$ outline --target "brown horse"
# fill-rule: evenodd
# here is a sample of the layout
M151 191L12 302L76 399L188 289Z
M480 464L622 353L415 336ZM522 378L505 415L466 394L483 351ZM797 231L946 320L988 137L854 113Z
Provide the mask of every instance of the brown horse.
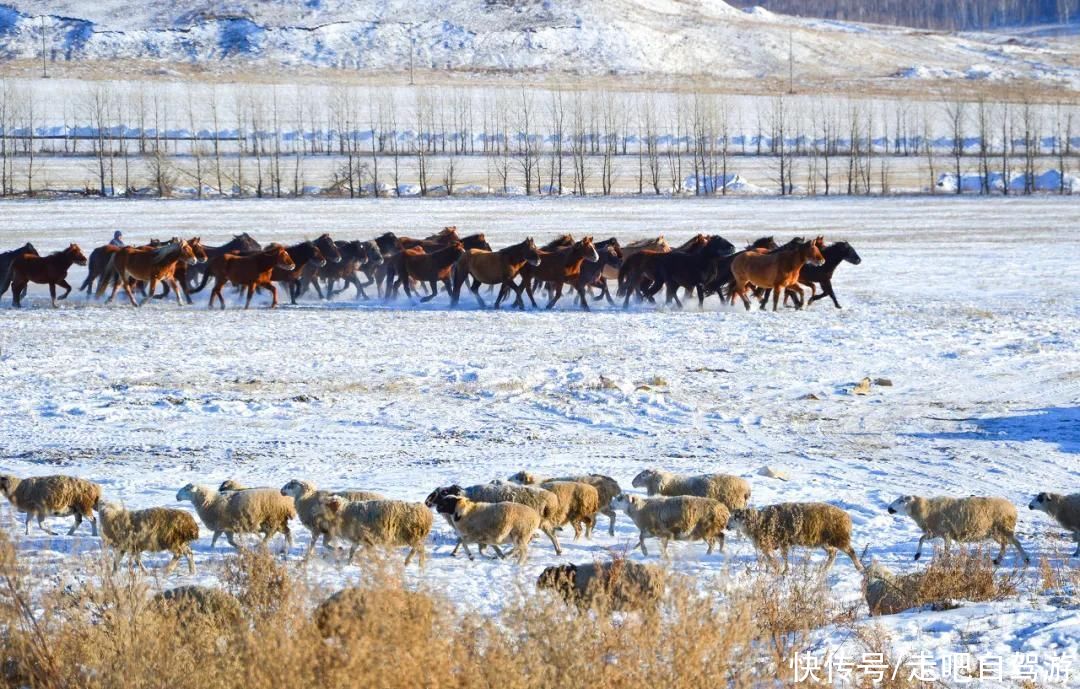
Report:
M64 287L65 293L58 298L64 300L73 288L65 281L68 271L73 263L83 266L87 265L87 259L77 244L71 243L68 248L44 257L29 253L16 257L12 263L12 279L13 305L19 308L25 288L30 282L49 285L52 307L57 308L56 285Z
M820 265L825 261L820 249L824 246L824 238L819 236L815 240L799 243L791 247L762 254L750 251L737 255L731 262L732 281L728 285L731 303L734 303L736 294L742 299L747 310L750 310L750 302L745 293L748 285L773 290L773 310L777 311L780 294L786 289L791 288L799 294L801 307L802 288L798 286L799 273L805 263ZM763 299L760 307L766 306Z
M403 255L404 272L399 282L410 299L414 295L410 285L411 280L429 284L431 293L420 299L421 303L431 301L437 294L437 283L442 282L448 294L452 294L451 278L454 265L466 252L464 244L460 241L428 254L420 247L404 250Z
M584 294L583 288L576 284L583 262L595 263L600 260L591 236L586 237L570 246L550 251L540 251L541 260L538 266L526 265L521 272L523 284L534 309L537 305L534 298L534 289L540 283L545 282L551 285L552 295L545 309L550 310L561 297L564 283L571 283L582 299L582 309L589 310Z
M549 252L572 246L575 242L572 235L568 234L564 234L551 241L541 247L540 250L544 252Z
M196 264L189 264L182 262L177 262L174 269L174 277L179 284L184 297L188 304L193 304L190 294L188 275L187 275L189 267L198 266L206 263L208 259L208 253L205 246L203 245L200 237L195 237L187 241L196 259ZM169 295L167 287L161 295L152 295L156 298L163 298Z
M121 283L133 307L146 303L155 293L158 282L163 282L171 287L175 293L177 304L181 305L181 288L175 276L175 269L178 262L188 266L197 264L197 258L191 246L184 240L175 238L155 248L143 247L125 247L113 255L104 271L105 275L113 274L112 281L113 288L107 303L111 303ZM132 279L148 283L147 293L141 303L136 303L131 286ZM107 282L102 279L95 294L100 299L107 286Z
M459 259L454 269L452 306L456 306L459 300L462 286L470 276L473 280L470 288L479 306L484 309L485 305L479 294L481 284L500 284L501 288L493 307L497 309L511 288L517 293L516 306L520 302L519 308L525 308L521 296L521 290L525 287L512 282L526 264L534 266L540 265L541 257L533 239L530 237L514 245L495 251L485 251L481 249L470 249Z
M421 240L407 237L396 238L390 233L387 234L394 239L394 249L389 256L385 257L385 276L386 282L385 299L396 298L398 289L401 285L400 277L405 275L402 253L404 250L420 247L427 253L432 253L448 246L455 242L462 241L458 235L456 226L449 226L437 233Z
M224 254L211 259L208 264L207 274L213 276L215 280L208 307L213 308L215 296L220 302L221 309L225 309L225 303L221 292L227 282L247 289L245 309L249 307L256 288L265 288L271 292L273 299L271 309L278 305L278 292L271 279L275 267L289 272L295 268L291 258L285 247L279 244L271 244L267 249L250 255Z

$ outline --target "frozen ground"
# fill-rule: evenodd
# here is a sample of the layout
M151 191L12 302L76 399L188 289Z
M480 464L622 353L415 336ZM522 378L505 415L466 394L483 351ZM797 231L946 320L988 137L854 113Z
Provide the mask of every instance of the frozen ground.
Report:
M910 572L918 533L912 522L887 515L884 507L899 494L1003 494L1020 506L1019 537L1033 555L1060 562L1074 547L1046 516L1023 507L1037 491L1080 491L1080 287L1077 283L1080 205L1070 199L742 199L722 200L517 200L5 203L0 218L0 248L32 240L44 252L74 241L93 247L121 227L129 240L199 234L212 243L245 229L263 241L329 232L341 238L368 237L385 230L420 236L447 224L485 233L498 246L529 233L543 239L564 231L630 239L664 232L673 241L704 230L742 244L760 235L818 234L850 241L865 260L839 268L836 284L843 311L821 301L805 312L770 313L727 308L577 312L568 303L555 313L448 311L441 299L426 307L345 302L219 313L161 303L141 310L88 304L75 296L54 312L39 288L24 311L0 307L0 470L20 474L68 472L92 478L131 507L174 504L175 490L190 481L214 484L229 476L253 485L279 485L296 476L327 487L362 487L417 501L438 484L484 482L526 468L543 473L594 471L615 476L625 487L641 468L659 466L682 472L725 471L749 478L757 505L783 500L828 500L852 513L857 546L896 570ZM940 613L912 613L881 619L899 651L1038 653L1045 659L1080 650L1080 612L1073 596L1032 595ZM408 576L446 591L467 606L490 610L558 558L538 540L528 567L450 559L448 527L439 519L427 569ZM35 529L19 546L54 581L83 577L100 549L90 536L48 538ZM736 576L755 556L746 540L731 537L726 554L705 557L701 544L673 546L675 568L701 576ZM599 531L593 542L569 543L562 561L585 561L631 544L635 532L622 516L614 539ZM839 597L859 598L860 578L845 559L828 576ZM314 579L334 585L356 578L356 569L321 561L309 568ZM213 580L220 561L205 535L197 545L199 580ZM858 398L847 391L862 376L890 378L894 384ZM755 475L764 464L789 471L789 484Z

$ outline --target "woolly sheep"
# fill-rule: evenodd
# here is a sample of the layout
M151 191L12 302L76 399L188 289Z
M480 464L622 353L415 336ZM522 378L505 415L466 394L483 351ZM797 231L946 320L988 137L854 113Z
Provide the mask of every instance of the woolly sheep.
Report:
M544 478L526 471L520 471L509 477L512 482L524 485L536 485L553 481L575 481L591 485L598 491L600 507L600 512L609 517L609 535L614 536L614 529L617 512L611 505L611 500L622 491L620 486L613 478L599 474L587 474L568 476Z
M943 497L929 498L907 494L895 500L887 509L890 514L903 514L910 517L923 532L914 559L920 559L923 545L926 540L940 537L944 539L945 550L947 554L952 540L963 543L991 540L1000 544L1000 550L993 562L999 565L1009 543L1013 544L1027 564L1030 559L1014 534L1017 517L1016 507L1006 499L998 497L973 497L961 498Z
M538 588L555 590L568 602L584 608L597 607L620 611L655 607L663 594L665 579L664 571L656 566L640 564L621 559L604 563L571 564L546 567L539 576L537 583Z
M44 520L46 516L75 516L75 522L67 533L72 536L84 518L90 520L93 536L98 534L96 520L93 514L94 506L101 496L101 486L84 479L63 475L53 475L20 479L12 475L0 475L0 490L10 502L16 511L26 514L25 527L28 536L31 517L35 517L40 528L50 535L57 535L45 525Z
M272 488L266 486L258 487L252 487L246 486L233 479L226 479L219 485L218 490L219 493L252 490L269 490Z
M895 614L911 608L915 589L916 591L922 574L896 575L877 562L872 562L864 571L864 595L871 616Z
M171 588L155 595L152 604L159 614L179 616L186 624L194 623L200 618L211 623L231 625L240 623L243 618L243 609L239 600L233 594L218 588L192 585Z
M211 544L212 549L221 533L225 534L229 543L235 548L241 549L234 537L236 533L263 533L262 545L278 531L284 535L288 549L293 545L288 521L297 515L293 499L282 496L279 491L271 489L253 489L222 493L205 486L188 484L177 492L177 501L191 501L204 524L214 533Z
M524 564L528 555L528 544L536 530L540 528L542 519L535 509L519 503L509 502L486 503L473 501L466 497L455 495L443 495L436 499L436 509L444 514L451 514L451 522L463 543L474 543L491 546L499 558L505 558L504 554L498 546L506 542L512 543L519 564Z
M310 482L294 479L284 485L280 490L281 495L293 498L300 521L312 534L303 560L308 560L321 534L324 547L329 548L336 522L317 519L316 508L323 499L335 495L350 501L382 500L386 498L380 494L366 491L333 491L319 490Z
M433 519L431 513L423 504L392 500L370 500L351 502L339 496L330 495L322 499L314 509L315 520L328 519L335 523L335 535L340 535L353 544L348 556L350 564L360 544L366 547L381 546L409 546L410 550L405 559L406 567L415 553L419 558L419 563L422 568L426 561L424 542L430 533Z
M670 540L704 540L707 544L707 554L711 554L717 541L722 553L724 544L724 530L728 524L729 512L724 504L716 500L691 496L658 497L650 498L635 495L621 494L612 501L614 507L624 510L639 529L639 541L635 548L640 547L644 555L648 555L645 540L648 536L660 539L663 554L667 557L667 545Z
M106 502L99 499L95 507L100 517L102 539L115 550L113 570L117 569L124 555L128 555L141 571L146 571L141 559L141 552L154 552L169 551L174 556L164 569L166 576L174 569L182 556L187 558L189 574L195 574L195 565L190 543L198 539L199 529L193 517L187 511L160 507L129 511L119 504Z
M733 511L727 527L746 535L771 564L776 565L771 553L779 548L784 560L784 572L788 572L788 557L790 548L794 546L822 548L829 554L824 569L830 570L838 550L848 555L857 570L861 571L862 567L851 545L852 522L850 516L843 510L830 504L810 502L802 503L791 502L772 505L760 509L746 508Z
M507 483L490 483L471 486L466 488L456 485L438 488L427 496L425 504L430 507L435 507L439 498L447 496L464 496L475 502L495 503L502 502L511 502L527 506L535 510L541 517L540 529L551 541L557 555L562 555L562 550L554 530L552 518L560 512L559 499L553 492L534 486L523 486ZM441 512L452 528L452 510L448 512ZM466 542L460 540L458 544L464 547L468 556L472 557ZM456 555L457 546L452 554Z
M691 476L680 475L660 470L647 469L639 473L632 481L633 487L646 489L649 495L678 496L688 495L719 500L730 510L745 508L749 502L751 489L747 481L739 477L725 474L707 474Z
M574 541L580 537L583 526L586 538L591 538L592 530L595 524L595 514L599 511L600 505L599 494L596 488L589 484L575 481L550 481L541 484L540 488L552 492L558 498L559 508L550 518L550 522L557 527L566 524L570 524L574 531Z
M1066 495L1044 492L1037 495L1029 504L1029 509L1042 511L1050 515L1064 528L1070 531L1078 547L1071 557L1080 557L1080 493Z

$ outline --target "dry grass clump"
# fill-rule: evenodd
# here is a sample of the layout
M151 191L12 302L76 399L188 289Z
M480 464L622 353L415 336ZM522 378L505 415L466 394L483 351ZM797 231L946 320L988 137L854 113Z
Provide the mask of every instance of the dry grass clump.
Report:
M905 575L893 576L878 582L878 589L866 597L872 614L891 614L915 608L927 608L933 610L946 610L958 607L960 601L978 602L1003 600L1017 595L1022 581L1022 572L1017 569L1007 570L994 566L990 555L981 548L968 550L958 549L947 555L937 551L925 570Z

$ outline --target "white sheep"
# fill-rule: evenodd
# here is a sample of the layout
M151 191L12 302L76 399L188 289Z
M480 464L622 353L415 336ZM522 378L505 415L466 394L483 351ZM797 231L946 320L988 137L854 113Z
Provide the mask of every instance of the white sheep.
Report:
M213 532L211 549L222 532L226 535L228 542L239 550L240 546L234 539L235 534L258 533L263 534L262 545L278 531L284 535L288 549L293 545L288 523L297 513L292 499L281 495L279 491L271 489L252 489L219 493L211 488L194 484L188 484L177 492L177 501L191 501L203 523Z
M823 548L829 556L823 569L830 569L839 550L849 556L857 570L862 571L862 567L851 545L852 520L843 509L824 503L807 502L803 503L791 502L771 505L760 509L746 508L732 511L727 527L749 537L771 565L775 565L772 555L773 550L779 549L784 559L784 572L788 572L789 550L793 547Z
M305 562L309 558L321 534L324 547L330 548L330 540L333 536L333 526L336 520L319 519L316 508L325 498L335 495L352 502L386 499L380 494L367 491L335 491L319 490L310 482L294 479L284 485L280 490L281 495L293 498L300 521L312 533L304 558Z
M724 474L708 474L688 476L660 470L648 469L639 473L632 481L633 487L645 488L649 495L678 496L687 495L715 499L723 503L731 510L745 508L749 502L751 491L749 483L740 477Z
M707 544L707 554L711 554L717 541L722 553L724 544L724 533L729 517L729 511L720 501L692 496L656 497L650 498L625 494L616 495L611 504L626 513L639 529L639 541L635 548L640 547L644 555L648 555L645 540L648 536L660 539L663 554L667 557L667 548L669 540L704 540Z
M174 556L164 569L166 576L174 569L182 556L186 557L190 574L195 574L195 564L190 544L199 538L199 528L191 514L182 510L159 507L130 511L116 503L108 503L99 499L95 507L99 514L102 539L115 550L113 572L117 569L124 555L128 555L141 571L146 571L141 559L141 552L171 552Z
M1050 515L1064 528L1070 531L1078 547L1071 557L1080 557L1080 492L1067 495L1043 492L1035 497L1029 504L1029 509L1042 511Z
M433 517L424 504L393 500L368 500L352 502L334 494L323 498L313 510L316 520L332 521L334 534L339 535L353 544L348 556L350 564L360 544L366 547L383 546L410 546L405 561L406 567L415 553L419 558L419 563L422 568L427 560L424 544L431 530Z
M907 494L897 499L887 507L890 514L903 514L910 517L923 532L914 559L920 559L923 545L927 539L943 538L946 555L953 540L962 543L992 540L1000 544L1000 551L993 561L995 565L1000 563L1008 544L1012 543L1027 564L1031 560L1014 534L1017 520L1017 511L1014 505L1006 499L998 497L969 497L963 498L941 497L929 498Z
M35 517L40 528L50 535L57 535L45 525L44 520L46 516L65 516L74 515L76 521L67 533L72 536L84 518L90 521L93 535L97 535L97 525L93 512L94 506L101 496L101 486L84 479L63 475L53 475L20 479L12 475L0 475L0 490L18 513L26 513L25 528L28 536L31 517Z
M584 474L555 477L544 477L525 471L520 471L509 477L510 481L524 485L537 485L553 481L575 481L592 485L598 492L601 513L609 517L609 535L614 536L614 530L617 513L611 504L612 499L622 492L621 487L613 478L599 474Z
M436 509L442 513L451 515L451 523L463 543L472 543L491 546L499 558L506 557L498 545L508 542L512 543L519 565L527 560L529 542L543 520L536 510L520 503L508 502L486 503L473 501L466 497L457 495L443 495L436 498ZM471 553L466 551L471 561Z

